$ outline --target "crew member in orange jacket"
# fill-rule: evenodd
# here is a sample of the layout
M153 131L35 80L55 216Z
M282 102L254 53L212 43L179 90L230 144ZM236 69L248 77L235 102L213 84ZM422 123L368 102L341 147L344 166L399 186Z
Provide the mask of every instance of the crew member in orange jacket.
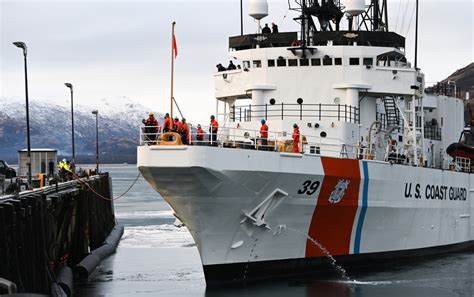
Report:
M198 124L197 127L197 133L196 137L197 143L198 145L202 145L203 144L204 136L204 132L200 124Z
M268 148L268 127L264 118L263 120L262 118L261 123L262 125L260 130L261 146L261 150L266 151Z
M293 152L298 153L299 153L299 149L300 133L298 125L295 123L293 126L294 129L292 137L293 139Z
M189 129L185 118L182 118L181 124L182 123L180 132L182 143L186 145L190 142L188 142L189 136Z
M214 146L218 146L217 139L218 126L218 122L215 120L215 116L213 115L211 115L210 120L210 126L209 131L210 129L210 137L211 145Z

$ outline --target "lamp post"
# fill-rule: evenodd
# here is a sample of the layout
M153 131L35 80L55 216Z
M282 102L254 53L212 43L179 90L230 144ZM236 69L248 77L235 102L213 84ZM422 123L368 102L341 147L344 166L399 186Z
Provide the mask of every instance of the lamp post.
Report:
M24 59L25 81L25 85L26 111L26 115L27 137L27 156L28 176L28 185L30 188L32 184L31 179L31 153L30 136L29 115L29 106L28 89L27 68L27 47L25 43L23 42L18 41L12 43L17 47L22 49L23 51Z
M96 175L100 174L99 173L99 143L98 132L99 134L98 125L98 110L93 110L92 113L93 114L96 116Z
M70 83L65 83L65 86L70 89L71 99L71 113L72 131L72 160L75 164L75 152L74 133L74 120L73 101L73 85Z

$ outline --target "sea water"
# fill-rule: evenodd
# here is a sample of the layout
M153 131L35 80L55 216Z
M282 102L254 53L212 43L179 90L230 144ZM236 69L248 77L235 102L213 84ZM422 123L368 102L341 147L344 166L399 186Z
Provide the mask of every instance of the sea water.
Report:
M474 253L459 253L420 260L387 265L371 266L370 270L364 270L348 275L349 279L293 279L264 282L243 287L228 287L207 290L198 252L192 238L185 228L178 228L173 225L174 219L171 210L159 195L140 177L137 183L127 195L115 201L115 211L118 222L125 225L125 232L116 254L103 261L89 280L78 283L75 288L75 296L227 296L271 296L366 297L427 297L474 296ZM139 173L134 165L103 165L100 170L110 172L113 180L114 196L121 195L133 182ZM93 168L92 165L82 167Z

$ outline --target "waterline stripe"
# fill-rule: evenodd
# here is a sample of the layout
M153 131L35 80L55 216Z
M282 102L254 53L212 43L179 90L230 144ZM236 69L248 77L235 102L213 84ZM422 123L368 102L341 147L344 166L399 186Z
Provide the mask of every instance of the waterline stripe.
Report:
M368 191L369 177L368 166L367 162L363 161L362 163L363 167L364 177L362 199L362 203L360 211L360 213L357 225L355 240L354 250L354 254L358 254L360 253L360 249L361 237L362 229L366 213L368 204Z

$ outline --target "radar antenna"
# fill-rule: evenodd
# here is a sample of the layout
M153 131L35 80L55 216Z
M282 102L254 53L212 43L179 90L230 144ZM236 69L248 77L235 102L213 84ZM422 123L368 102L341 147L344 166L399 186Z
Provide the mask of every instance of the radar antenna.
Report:
M297 6L292 6L290 0L288 0L289 9L297 12L301 15L293 19L301 25L301 46L313 46L312 37L319 32L334 32L341 31L341 24L344 14L347 14L348 26L349 31L354 31L353 26L354 22L358 25L355 31L361 31L359 30L378 32L388 32L388 23L387 0L371 0L369 5L365 5L365 0L349 0L343 1L346 5L342 5L341 0L294 0Z

